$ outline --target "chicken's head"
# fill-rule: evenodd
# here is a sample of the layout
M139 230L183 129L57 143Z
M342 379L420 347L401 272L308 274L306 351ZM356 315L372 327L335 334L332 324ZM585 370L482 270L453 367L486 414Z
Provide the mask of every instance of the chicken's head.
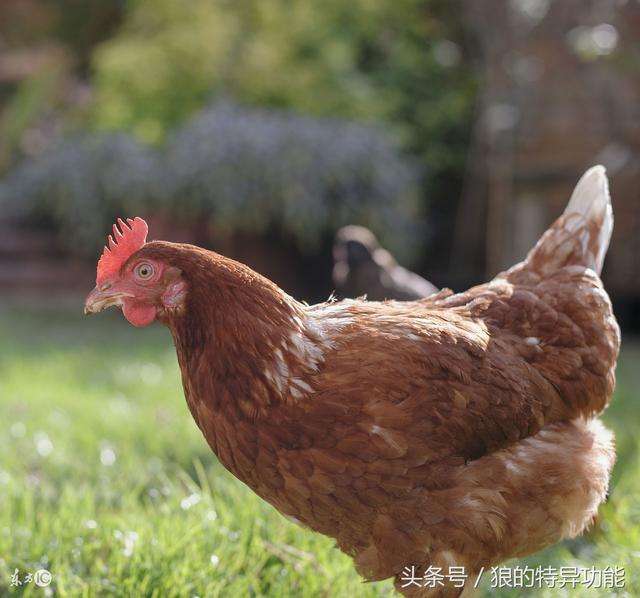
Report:
M108 307L115 306L121 307L124 315L131 324L140 327L149 325L158 317L168 310L180 309L186 294L186 283L182 278L180 269L144 251L149 226L143 219L137 217L124 222L121 218L113 227L113 234L109 238L97 266L96 286L88 296L85 303L85 314L97 313Z

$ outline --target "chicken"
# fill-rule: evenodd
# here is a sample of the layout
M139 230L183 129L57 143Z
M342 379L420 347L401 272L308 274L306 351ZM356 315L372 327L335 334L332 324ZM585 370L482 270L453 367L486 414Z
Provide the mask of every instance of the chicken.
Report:
M456 596L463 590L449 585L427 588L403 583L407 568L464 567L470 584L481 568L526 555L585 530L605 497L615 455L612 434L596 419L611 399L620 340L619 329L599 276L612 231L613 219L604 167L594 167L581 178L563 215L548 230L524 260L488 283L459 294L444 290L424 300L409 302L348 300L308 306L291 298L273 283L240 263L195 246L147 240L147 225L139 218L118 223L98 264L96 287L86 299L86 314L117 304L133 326L145 326L157 319L170 328L176 348L187 404L204 437L225 467L283 514L336 540L338 547L352 557L359 573L369 581L395 577L397 589L407 595Z
M411 300L423 298L436 293L438 289L422 277L400 266L392 255L382 247L371 231L361 226L350 225L341 228L336 234L333 250L334 261L333 278L338 294L342 297L358 297L366 295L369 300L382 300L386 299Z

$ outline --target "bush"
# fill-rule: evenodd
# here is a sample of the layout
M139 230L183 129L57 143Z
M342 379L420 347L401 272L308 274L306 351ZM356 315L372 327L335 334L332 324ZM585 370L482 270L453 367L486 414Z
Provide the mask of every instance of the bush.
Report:
M203 113L169 140L166 156L168 179L166 187L170 203L176 198L181 198L183 209L192 211L191 215L213 215L218 225L261 231L274 224L296 237L302 244L311 243L324 231L331 231L350 221L360 222L381 231L387 238L395 237L396 245L402 245L400 237L416 218L415 209L419 192L417 172L379 130L337 120L309 118L278 111L244 110L224 102Z
M123 134L97 134L66 140L43 155L18 167L0 186L0 201L29 219L44 222L56 229L65 245L74 252L92 254L116 215L165 213L185 224L201 222L203 218L230 230L262 231L271 226L295 238L303 249L311 247L324 234L352 221L368 225L402 254L407 255L406 237L416 228L419 181L418 170L379 129L342 121L304 117L281 111L248 110L229 103L217 103L177 131L162 149L154 150Z
M10 173L0 186L0 204L3 212L7 211L31 223L51 228L57 232L63 246L80 255L95 251L98 239L102 239L112 223L114 214L133 213L143 210L154 195L161 171L157 154L128 135L119 134L83 135L60 141L39 157L22 163Z

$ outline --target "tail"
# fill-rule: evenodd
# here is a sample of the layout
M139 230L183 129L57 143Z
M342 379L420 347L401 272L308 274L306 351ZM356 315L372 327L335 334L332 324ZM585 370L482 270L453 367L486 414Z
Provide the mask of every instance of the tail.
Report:
M562 216L548 229L529 253L525 261L527 266L544 275L566 266L575 265L589 267L600 275L613 229L613 216L606 173L604 166L598 165L589 169L579 181Z

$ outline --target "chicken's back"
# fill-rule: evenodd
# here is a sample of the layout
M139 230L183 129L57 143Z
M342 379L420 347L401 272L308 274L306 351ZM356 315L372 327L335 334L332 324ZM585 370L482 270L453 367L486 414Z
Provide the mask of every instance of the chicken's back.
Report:
M520 355L556 389L558 397L568 408L567 415L592 415L601 411L611 398L615 383L615 367L620 347L620 333L609 298L599 277L613 228L613 217L606 176L603 167L597 166L588 171L579 182L564 213L545 233L523 261L490 282L447 300L446 305L465 306L473 316L481 318L494 333L511 342Z
M589 268L574 265L565 267L542 279L530 271L515 269L498 277L489 283L443 301L443 305L463 311L485 323L492 339L503 344L544 380L545 400L549 401L550 421L583 415L588 416L601 412L611 398L615 384L615 367L619 351L620 335L609 298L595 272Z

